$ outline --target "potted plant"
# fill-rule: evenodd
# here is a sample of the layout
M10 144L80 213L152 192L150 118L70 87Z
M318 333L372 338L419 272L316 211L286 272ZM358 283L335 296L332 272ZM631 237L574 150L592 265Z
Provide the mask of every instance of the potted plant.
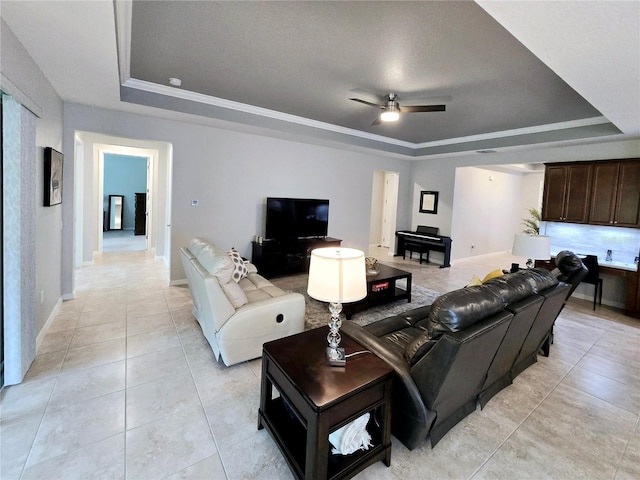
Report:
M522 220L522 224L525 228L522 233L533 235L539 235L539 225L541 220L541 216L540 211L533 207L527 209L531 218L526 218Z

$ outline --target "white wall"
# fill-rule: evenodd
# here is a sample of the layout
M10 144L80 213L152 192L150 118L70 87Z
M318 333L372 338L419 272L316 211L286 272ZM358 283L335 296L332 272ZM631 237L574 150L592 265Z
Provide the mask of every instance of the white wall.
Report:
M543 178L543 173L522 174L518 173L508 173L473 167L461 167L456 170L454 193L454 208L452 222L452 237L456 239L451 258L456 259L509 250L512 248L514 234L519 233L523 230L522 219L528 217L527 207L538 208L538 190L540 182Z
M544 172L537 173L531 173L523 175L523 181L521 194L522 202L522 216L528 216L528 208L536 208L540 213L542 206L542 193L544 181Z
M43 207L44 147L51 147L65 154L63 170L67 169L73 157L73 152L63 150L63 105L62 101L36 64L3 20L0 26L1 41L0 46L2 89L39 115L36 133L36 168L30 180L35 185L36 199L36 218L24 218L24 222L35 222L35 256L36 274L35 285L28 287L33 289L34 295L33 301L36 306L36 331L40 332L53 313L61 299L61 253L62 205ZM74 187L63 179L63 195L66 199ZM44 301L40 304L40 291Z
M452 260L461 258L508 250L512 244L513 234L518 231L520 214L520 178L514 175L471 167L457 168L454 192L454 211L452 221L452 236L455 240L452 250Z
M367 250L369 240L373 174L377 170L399 171L401 191L407 192L409 183L409 162L386 157L205 126L113 111L72 104L65 104L65 145L73 143L74 131L79 130L133 139L168 142L173 150L173 184L171 208L171 280L179 280L185 277L177 250L195 236L205 236L225 249L235 247L244 256L251 257L250 242L256 234L264 234L264 203L267 196L326 198L330 199L329 235L343 239L343 245ZM408 195L400 195L398 208L399 228L407 210ZM73 238L65 223L65 238ZM199 206L191 207L192 200L198 200ZM71 260L65 259L65 269Z

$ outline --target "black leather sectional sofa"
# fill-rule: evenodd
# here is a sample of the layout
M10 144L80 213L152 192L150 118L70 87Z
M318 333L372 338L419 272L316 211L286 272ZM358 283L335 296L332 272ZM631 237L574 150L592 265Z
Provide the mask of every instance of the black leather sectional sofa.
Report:
M540 351L548 355L552 338L553 324L568 298L587 271L579 258L571 252L560 252L555 259L558 270L530 269L504 275L477 286L467 287L441 295L433 304L381 320L365 327L349 322L343 324L342 331L388 362L395 370L397 377L394 386L392 413L392 433L411 451L428 437L433 447L457 423L475 410L478 403L483 406L499 391L509 385L518 374L535 362Z

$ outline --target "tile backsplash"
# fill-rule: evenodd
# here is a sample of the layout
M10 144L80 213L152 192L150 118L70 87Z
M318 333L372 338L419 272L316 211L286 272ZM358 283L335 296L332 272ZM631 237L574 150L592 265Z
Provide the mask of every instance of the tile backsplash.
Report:
M633 263L640 254L640 229L551 222L541 222L540 233L551 237L551 249L552 253L564 250L569 250L579 254L586 254L597 255L599 263L605 264L608 250L612 250L612 260L616 262Z

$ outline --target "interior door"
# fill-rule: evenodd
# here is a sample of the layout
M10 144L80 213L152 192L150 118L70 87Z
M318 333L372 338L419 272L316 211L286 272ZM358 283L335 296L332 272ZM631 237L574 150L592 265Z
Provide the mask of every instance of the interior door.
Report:
M382 245L387 248L392 248L395 244L395 232L396 222L397 202L399 178L398 174L394 172L386 172L385 175L383 200L384 204L383 206Z

